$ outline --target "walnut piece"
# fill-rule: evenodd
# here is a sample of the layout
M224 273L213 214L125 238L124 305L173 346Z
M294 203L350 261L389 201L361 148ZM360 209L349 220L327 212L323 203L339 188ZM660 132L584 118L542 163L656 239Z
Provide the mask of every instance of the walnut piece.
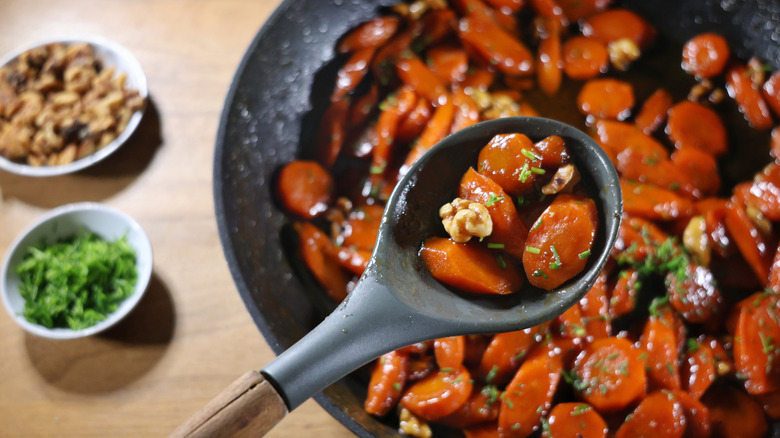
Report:
M430 427L427 423L413 415L410 411L402 407L399 416L399 430L402 434L419 438L432 438L432 431Z
M566 164L558 168L551 180L541 189L542 193L546 195L551 195L563 192L570 192L573 188L580 180L580 175L574 164Z
M701 266L708 267L711 260L711 249L709 241L709 237L706 232L706 224L703 216L696 216L691 218L683 233L683 245L689 252L693 256L695 261Z
M608 44L608 51L610 60L613 66L620 70L624 71L627 70L631 63L640 57L641 53L640 49L634 41L628 38L622 38Z
M489 213L485 205L460 198L455 198L452 202L444 205L440 208L439 213L445 229L450 235L455 242L464 243L470 240L473 235L480 238L489 236L492 232L493 224Z

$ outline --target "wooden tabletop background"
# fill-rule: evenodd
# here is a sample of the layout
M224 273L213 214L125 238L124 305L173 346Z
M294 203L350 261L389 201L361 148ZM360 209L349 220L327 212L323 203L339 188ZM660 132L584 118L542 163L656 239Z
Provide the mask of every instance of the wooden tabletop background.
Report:
M104 36L126 46L139 59L148 77L150 99L144 119L132 139L107 160L90 169L68 176L38 179L18 176L0 171L0 249L4 255L12 240L32 221L53 207L80 201L102 202L132 215L148 233L154 250L154 271L150 286L138 308L116 327L102 335L74 341L52 341L24 333L4 311L0 311L0 437L163 437L246 370L259 368L274 356L246 311L229 274L219 241L212 197L212 166L216 131L225 96L238 63L251 40L281 0L0 0L0 53L49 37L76 34ZM311 400L286 417L268 437L315 436L319 438L350 436L348 431Z

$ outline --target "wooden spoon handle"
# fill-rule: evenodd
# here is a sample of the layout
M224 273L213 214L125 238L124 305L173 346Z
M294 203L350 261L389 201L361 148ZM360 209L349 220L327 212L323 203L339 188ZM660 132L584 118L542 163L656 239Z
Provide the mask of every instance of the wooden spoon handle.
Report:
M288 410L285 403L276 390L261 374L255 371L249 371L240 377L174 431L168 438L226 438L257 437L262 436L277 424L287 414Z

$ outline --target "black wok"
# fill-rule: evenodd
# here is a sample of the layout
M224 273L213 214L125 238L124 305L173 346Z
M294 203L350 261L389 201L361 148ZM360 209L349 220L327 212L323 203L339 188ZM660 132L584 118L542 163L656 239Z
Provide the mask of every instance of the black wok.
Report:
M294 255L294 235L289 228L289 220L277 205L272 190L275 173L281 165L295 158L310 157L315 127L326 106L338 67L344 60L335 55L333 49L340 35L398 0L285 0L255 37L239 67L227 97L217 137L214 168L214 196L220 236L231 273L247 309L273 350L278 354L299 339L333 309L333 305ZM644 58L635 82L647 85L637 88L637 100L642 101L658 84L662 84L676 96L682 96L693 83L678 67L669 72L668 66L678 66L681 43L697 34L711 29L726 36L735 55L743 60L755 55L778 69L780 60L780 3L776 0L680 0L662 1L632 0L621 3L638 12L651 22L659 31L658 47ZM385 424L362 410L366 383L357 372L314 397L327 411L361 437L397 437L397 424ZM750 146L726 154L721 164L725 187L748 178L767 161L768 140L765 135L744 130L741 116L732 108L733 117L725 118L731 133L739 132L741 143ZM543 115L581 126L581 116L564 112L557 114L539 107ZM564 88L562 98L570 97Z

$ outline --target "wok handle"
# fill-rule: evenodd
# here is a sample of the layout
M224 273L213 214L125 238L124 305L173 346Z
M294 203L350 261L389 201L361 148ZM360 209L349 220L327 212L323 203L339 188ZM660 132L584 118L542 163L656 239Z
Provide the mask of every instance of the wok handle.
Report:
M169 438L231 438L254 437L262 436L275 426L288 412L286 404L273 386L259 372L249 371L237 379L196 413L172 432Z

